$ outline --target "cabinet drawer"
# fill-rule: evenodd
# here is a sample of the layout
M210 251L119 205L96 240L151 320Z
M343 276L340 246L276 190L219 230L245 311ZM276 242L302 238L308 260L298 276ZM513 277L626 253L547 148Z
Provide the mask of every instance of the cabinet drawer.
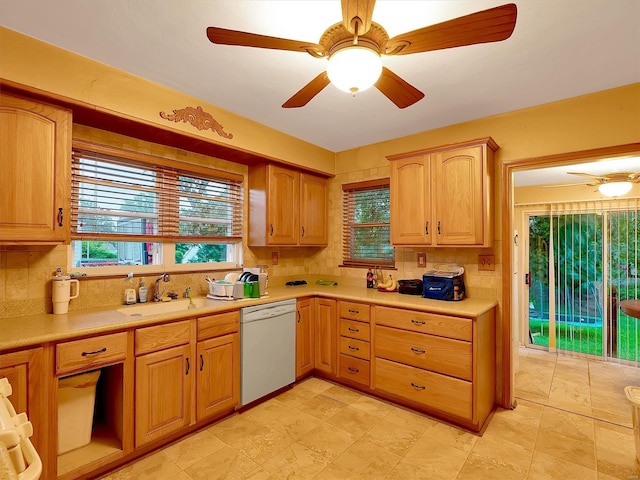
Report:
M354 356L362 359L369 360L370 358L370 343L360 340L353 339L340 336L340 353L342 354Z
M365 304L345 301L340 301L340 317L342 318L361 321L366 322L370 322L370 306Z
M183 345L190 342L190 319L183 321L170 323L149 327L137 329L135 332L135 351L136 355L144 354L172 347Z
M344 336L358 339L366 341L370 341L370 327L368 323L359 322L350 320L340 319L340 324L339 329L340 335Z
M223 335L238 332L239 326L239 311L234 311L203 317L199 317L197 321L197 335L198 341Z
M436 314L430 313L376 306L375 309L375 320L377 325L384 325L397 328L462 340L471 341L472 337L472 320L470 319Z
M340 360L339 377L341 378L350 380L361 384L367 386L369 385L370 364L369 361L344 355L340 355Z
M472 381L472 350L471 343L463 341L402 330L381 326L375 326L375 356L426 369Z
M406 399L412 402L466 419L472 420L472 384L469 382L401 364L376 357L375 362L374 383L375 389L383 391Z
M113 363L126 357L127 343L127 332L106 335L61 343L56 345L56 374L70 373L75 371L86 370Z

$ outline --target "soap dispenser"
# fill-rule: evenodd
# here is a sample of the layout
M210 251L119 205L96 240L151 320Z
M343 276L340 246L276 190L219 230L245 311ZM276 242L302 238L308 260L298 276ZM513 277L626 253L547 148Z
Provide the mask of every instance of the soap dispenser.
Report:
M133 278L133 273L129 273L126 278L124 282L123 302L126 305L136 304L136 291L134 287Z
M138 290L138 294L139 302L142 303L146 303L148 300L148 288L145 284L144 282L144 278L141 278Z

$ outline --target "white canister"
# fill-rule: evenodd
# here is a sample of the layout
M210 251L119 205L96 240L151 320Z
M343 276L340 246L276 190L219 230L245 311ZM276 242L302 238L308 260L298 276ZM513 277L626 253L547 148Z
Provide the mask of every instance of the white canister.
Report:
M70 300L79 296L79 281L76 279L72 279L68 276L57 276L53 278L52 287L53 314L64 314L68 313L69 302Z

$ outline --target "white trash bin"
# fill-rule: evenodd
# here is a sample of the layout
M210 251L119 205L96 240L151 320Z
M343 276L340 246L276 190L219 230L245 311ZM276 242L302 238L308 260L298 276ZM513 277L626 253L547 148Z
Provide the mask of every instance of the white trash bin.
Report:
M640 387L631 386L627 386L624 390L627 398L632 405L632 416L636 453L637 461L640 462Z
M89 372L59 379L58 386L58 454L62 454L89 444L91 440L95 402L96 387L100 374L100 370Z

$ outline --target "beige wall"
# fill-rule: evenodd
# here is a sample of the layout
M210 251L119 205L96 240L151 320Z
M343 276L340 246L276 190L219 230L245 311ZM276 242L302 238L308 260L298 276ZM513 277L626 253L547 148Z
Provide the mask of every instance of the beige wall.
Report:
M223 144L283 161L298 164L314 170L331 174L334 170L334 153L205 102L201 100L75 54L7 29L0 27L0 44L2 48L2 67L0 74L1 78L83 102L165 128L185 132L215 143ZM168 113L189 106L200 106L224 127L225 132L233 134L233 139L226 139L209 130L200 131L186 122L175 123L162 119L159 115L160 110Z

